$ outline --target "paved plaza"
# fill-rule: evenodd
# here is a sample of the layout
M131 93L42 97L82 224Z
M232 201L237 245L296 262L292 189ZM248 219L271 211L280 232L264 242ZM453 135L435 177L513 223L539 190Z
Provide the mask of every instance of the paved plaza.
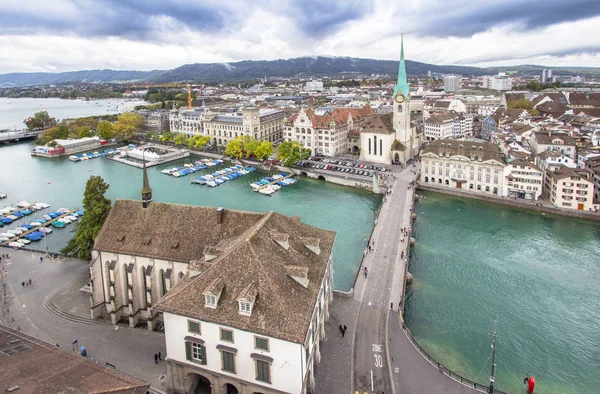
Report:
M36 253L0 248L1 253L10 253L10 260L3 259L1 266L6 280L6 296L2 295L0 319L4 324L59 346L64 349L71 349L73 340L77 339L79 344L85 347L89 357L102 364L109 363L119 370L149 382L160 390L164 389L160 376L166 375L166 365L163 361L154 365L154 353L160 352L166 356L164 334L143 329L112 325L108 322L91 320L89 309L89 296L80 289L86 285L89 277L88 265L84 262L73 259L55 260L46 258L40 263L40 253ZM32 279L32 285L23 288L22 282Z

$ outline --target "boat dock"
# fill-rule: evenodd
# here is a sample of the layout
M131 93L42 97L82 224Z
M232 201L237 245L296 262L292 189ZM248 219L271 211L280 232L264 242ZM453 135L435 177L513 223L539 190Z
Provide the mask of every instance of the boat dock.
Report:
M269 195L273 194L281 188L281 182L286 183L285 180L290 179L296 174L292 173L288 174L283 173L279 173L274 175L270 177L266 177L257 182L251 183L250 185L254 191L262 194ZM294 181L287 184L292 184L296 182L294 179Z
M15 216L19 219L25 216L27 216L34 212L40 211L41 210L46 209L51 205L43 203L35 203L31 204L27 204L22 207L18 207L16 208L12 207L0 208L0 212L11 208L11 211L6 213L0 214L0 219L4 219L10 216ZM21 216L15 214L25 210L29 210L29 213L25 213ZM31 211L31 209L37 206L42 206L39 208L34 209L36 210ZM14 221L18 219L10 219ZM3 223L6 224L11 224L9 223Z
M178 149L170 147L164 147L156 145L136 146L131 147L131 145L125 149L121 150L120 153L108 157L108 159L139 168L143 168L145 160L146 167L150 167L161 164L186 158L190 156L189 150L183 149Z
M78 210L73 210L63 213L63 214L45 222L40 225L35 227L20 234L16 235L8 240L0 242L0 246L9 247L9 243L16 242L19 238L23 238L27 235L37 231L41 228L50 226L52 223L72 214L78 212ZM45 232L44 237L49 234Z

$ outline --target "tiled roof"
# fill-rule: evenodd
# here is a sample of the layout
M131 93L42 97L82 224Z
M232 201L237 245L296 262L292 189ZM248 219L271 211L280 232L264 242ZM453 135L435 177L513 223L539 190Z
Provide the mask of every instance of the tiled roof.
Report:
M578 93L574 92L569 94L569 101L570 105L577 106L587 105L588 106L600 107L600 93Z
M454 156L458 155L468 157L473 155L477 158L481 154L483 161L494 160L503 163L504 161L500 155L499 148L495 143L480 142L464 141L452 139L445 139L443 140L435 140L429 143L429 144L421 153L422 156L427 153L431 153L439 157L441 151L444 156L447 152L450 156Z
M505 93L506 100L507 102L520 100L521 99L525 99L525 97L524 93Z
M217 209L211 207L193 206L152 202L145 210L139 201L117 199L95 241L94 249L103 251L183 262L187 263L192 260L201 260L206 247L225 247L246 231L250 227L264 218L268 214L244 212L228 209L224 211L222 224L217 224ZM152 240L149 245L144 245L144 240L150 236ZM178 241L178 247L172 248Z
M6 326L0 325L0 392L5 393L10 387L17 386L21 387L14 393L104 393L145 394L150 384L133 377L103 366L80 356L75 355L70 352Z
M554 102L544 102L536 107L536 108L540 113L545 114L550 114L554 116L559 116L564 114L569 108L565 105L560 103Z
M322 281L330 259L336 232L318 229L277 213L271 212L266 214L260 214L260 220L245 226L246 230L234 239L230 239L226 248L203 272L189 280L184 281L161 299L153 308L157 310L224 325L297 343L304 343L307 334ZM215 278L222 278L224 286L216 309L206 308L203 292L215 286ZM239 314L238 300L243 298L254 302L251 315L247 316ZM298 274L306 274L306 287L290 276L291 272ZM188 218L178 218L178 226L185 227L195 219L191 213ZM204 243L202 235L193 235L197 243ZM315 239L319 239L318 255L314 250ZM286 241L280 235L274 238L274 234L287 234ZM225 211L224 220L233 220L227 218L230 211ZM203 223L207 227L214 227L213 223ZM214 230L219 236L223 229ZM313 249L306 246L306 242L310 243Z
M455 112L451 111L451 112L437 114L434 116L432 116L423 122L426 124L439 124L439 125L448 123L453 122L457 115Z
M576 144L574 139L570 135L563 133L551 133L541 131L535 133L535 138L538 144L553 145L552 140L557 139L557 138L563 141L564 145L569 146L575 146Z
M360 133L370 133L387 134L391 134L395 132L393 125L393 116L392 112L387 114L379 115L374 116L367 120L362 129Z
M350 116L355 121L359 120L362 118L374 115L375 113L372 108L368 104L361 108L341 107L335 108L331 114L321 115L316 115L312 109L306 110L306 114L311 121L313 128L329 128L333 120L337 126L342 126L347 124ZM288 120L288 124L292 125L297 118L297 114L293 114Z

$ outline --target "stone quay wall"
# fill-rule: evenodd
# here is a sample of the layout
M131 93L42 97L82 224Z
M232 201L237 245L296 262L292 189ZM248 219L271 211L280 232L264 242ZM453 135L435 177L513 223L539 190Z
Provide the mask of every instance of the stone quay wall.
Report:
M450 188L438 187L417 183L418 189L450 195L458 197L476 200L488 203L504 205L538 212L589 220L600 221L600 213L596 213L587 211L571 210L556 208L546 205L535 205L536 202L527 202L523 200L516 200L504 197L493 196L488 194L484 195Z

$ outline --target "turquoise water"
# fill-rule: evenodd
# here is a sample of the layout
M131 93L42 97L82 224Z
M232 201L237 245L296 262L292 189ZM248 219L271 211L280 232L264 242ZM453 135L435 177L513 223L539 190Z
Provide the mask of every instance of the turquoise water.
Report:
M537 380L535 393L600 393L600 223L551 216L420 191L422 197L415 207L418 217L414 227L417 242L412 252L409 268L416 278L407 298L406 321L417 341L437 359L451 369L468 378L489 384L491 344L494 320L498 320L496 361L497 365L497 389L513 392L524 392L523 377L529 371Z
M305 223L321 228L337 231L333 254L334 276L334 285L336 289L347 291L351 288L362 257L363 248L373 226L377 210L381 202L381 196L356 189L330 184L323 181L301 178L295 185L284 188L272 196L266 196L252 191L248 183L268 174L258 171L215 188L190 184L191 177L215 171L208 170L180 178L160 174L160 170L176 166L178 162L149 168L149 177L155 201L208 206L221 206L234 209L263 212L272 210L289 216L296 215ZM31 142L12 145L0 145L0 193L7 193L10 198L0 201L0 207L22 201L51 203L53 208L80 208L86 181L92 175L101 175L110 186L106 196L113 200L117 198L141 199L142 170L137 168L102 158L74 163L65 158L52 159L31 157L29 153L34 146ZM47 238L50 250L59 250L72 235L68 228L56 230ZM33 245L43 250L43 241Z

